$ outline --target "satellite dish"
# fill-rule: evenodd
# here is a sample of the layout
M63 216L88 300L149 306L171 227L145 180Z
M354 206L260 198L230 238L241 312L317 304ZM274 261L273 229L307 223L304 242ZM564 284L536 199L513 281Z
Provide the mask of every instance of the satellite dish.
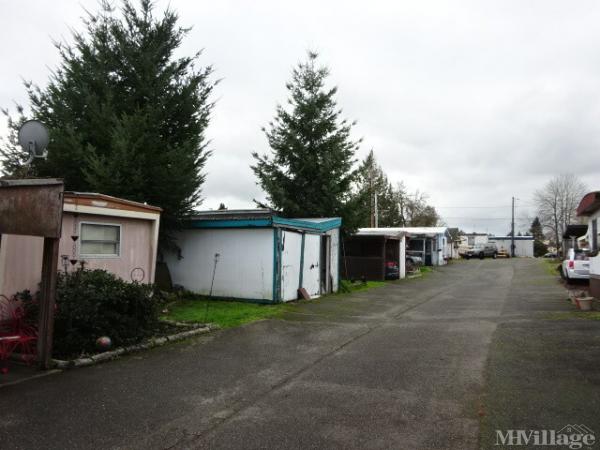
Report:
M29 160L24 164L30 164L34 158L47 158L47 153L46 149L49 142L49 134L45 125L39 121L35 120L28 120L23 123L19 129L18 134L18 141L25 152L29 154Z

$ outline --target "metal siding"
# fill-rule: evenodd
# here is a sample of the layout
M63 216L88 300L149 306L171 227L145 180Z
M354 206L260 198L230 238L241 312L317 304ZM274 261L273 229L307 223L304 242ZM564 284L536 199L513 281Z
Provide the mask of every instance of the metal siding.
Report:
M320 295L320 270L319 266L320 260L320 242L321 236L313 234L306 234L305 241L304 259L303 278L303 286L311 297L318 296Z
M182 250L183 259L179 260L176 253L167 253L165 257L174 284L178 284L191 291L207 295L210 289L215 253L220 254L214 281L213 293L214 297L273 300L273 229L229 229L219 229L185 230L177 235L179 245Z

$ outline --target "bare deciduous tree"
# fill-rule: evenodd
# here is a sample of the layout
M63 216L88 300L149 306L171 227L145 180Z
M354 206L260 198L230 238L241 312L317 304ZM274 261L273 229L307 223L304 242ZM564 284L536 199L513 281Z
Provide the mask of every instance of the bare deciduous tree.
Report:
M566 228L576 217L576 209L581 199L587 190L586 185L573 174L561 174L552 179L541 189L535 192L534 197L538 210L538 214L544 228L549 231L557 249L559 248L560 239Z

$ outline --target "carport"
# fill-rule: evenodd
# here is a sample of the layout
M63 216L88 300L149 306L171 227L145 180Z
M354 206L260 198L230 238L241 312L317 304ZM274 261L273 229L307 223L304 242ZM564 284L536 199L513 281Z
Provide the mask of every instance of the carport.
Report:
M344 242L344 262L342 270L345 279L364 279L372 281L382 281L386 279L397 279L405 277L405 257L406 233L385 228L361 228L353 235L346 238Z

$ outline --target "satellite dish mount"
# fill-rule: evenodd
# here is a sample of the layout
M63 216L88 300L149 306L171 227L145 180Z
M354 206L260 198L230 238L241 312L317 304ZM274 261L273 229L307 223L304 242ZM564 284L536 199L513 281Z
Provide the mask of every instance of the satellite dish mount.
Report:
M18 134L18 142L25 152L29 155L28 160L23 164L28 165L36 158L47 159L47 148L49 141L49 135L48 130L42 122L35 120L28 120L23 123L19 129Z

